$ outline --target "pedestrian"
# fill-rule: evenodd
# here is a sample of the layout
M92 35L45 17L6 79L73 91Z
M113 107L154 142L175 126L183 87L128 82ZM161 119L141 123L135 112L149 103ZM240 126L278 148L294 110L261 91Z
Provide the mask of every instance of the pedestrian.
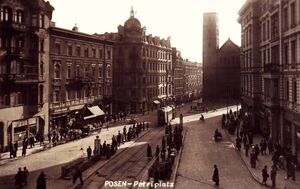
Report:
M27 179L29 175L29 172L27 168L25 167L23 167L23 181L25 184L26 186L27 184Z
M266 182L269 176L268 172L267 171L267 166L266 164L262 170L262 176L263 178L262 183L263 185L267 185L267 183Z
M88 160L90 160L92 151L91 147L90 146L87 148L87 152Z
M244 146L245 150L245 154L247 158L248 156L249 149L250 147L248 142L247 141Z
M14 147L11 141L9 144L10 158L14 157Z
M218 165L214 165L214 168L212 180L214 181L216 186L219 186L219 174L217 166Z
M274 150L274 148L271 138L268 140L268 146L269 154L272 154Z
M120 146L122 138L122 136L119 130L118 133L117 138L117 142L118 148Z
M152 150L150 144L148 144L147 149L147 156L150 160L152 157Z
M46 182L47 178L43 171L42 171L39 176L37 180L37 189L46 189Z
M258 160L258 156L260 151L258 144L255 144L254 148L254 152L256 157L256 160Z
M20 166L18 169L17 175L16 173L15 178L15 184L17 187L21 187L22 185L22 180L23 172Z
M147 131L149 128L149 123L147 121L146 126Z
M270 172L272 184L272 187L275 187L276 183L276 174L277 174L275 166L272 166L271 172Z
M157 145L156 150L156 154L155 152L157 158L158 156L159 158L160 150L159 145Z
M250 160L251 168L256 168L256 156L254 151L253 149L250 155Z
M14 145L14 158L18 157L17 156L18 146L18 141L16 141Z
M29 142L30 144L30 148L34 147L34 141L35 143L34 138L33 134L30 134Z
M23 157L26 156L27 145L23 142L22 149L22 155Z
M83 185L82 172L78 165L75 165L74 167L73 182L74 184L79 177L80 180L81 185Z

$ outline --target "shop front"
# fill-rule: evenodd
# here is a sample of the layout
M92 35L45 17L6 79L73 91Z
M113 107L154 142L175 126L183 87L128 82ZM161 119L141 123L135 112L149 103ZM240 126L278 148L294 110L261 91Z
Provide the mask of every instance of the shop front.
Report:
M23 140L25 137L29 137L30 134L36 135L38 131L37 122L37 118L35 117L32 118L19 120L12 121L11 125L8 128L8 143L11 142L13 143L17 141L19 142Z

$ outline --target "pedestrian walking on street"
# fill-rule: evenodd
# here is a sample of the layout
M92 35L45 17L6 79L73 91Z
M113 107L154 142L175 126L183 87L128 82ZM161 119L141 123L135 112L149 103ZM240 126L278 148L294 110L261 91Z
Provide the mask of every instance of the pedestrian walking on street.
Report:
M16 173L15 178L15 185L18 187L22 187L22 186L23 180L22 182L23 178L22 179L23 175L23 172L20 166L18 169L17 175Z
M27 184L27 179L29 175L29 172L27 168L25 167L23 167L23 181L26 186Z
M244 146L245 150L245 154L247 158L248 156L249 149L250 147L248 142L247 141Z
M271 172L270 172L272 184L272 187L275 187L276 183L276 174L277 174L275 166L272 166Z
M253 149L250 155L250 160L251 168L256 168L256 156L254 151Z
M73 182L74 184L76 182L79 177L81 184L82 185L83 185L82 172L78 165L77 165L75 166L74 167Z
M152 150L150 144L148 144L147 149L147 155L148 159L151 159L152 157Z
M43 171L42 171L39 176L37 180L37 189L46 189L46 182L47 178Z
M17 156L18 146L18 141L16 141L14 145L14 158L18 157Z
M266 183L269 176L267 169L267 168L266 164L262 170L262 179L263 177L262 183L263 185L267 185L267 183Z
M23 143L22 148L22 155L23 157L26 156L27 145Z
M87 148L87 152L88 160L90 160L92 151L91 147L90 146Z
M216 186L219 186L219 172L217 166L218 165L214 165L214 169L212 179L214 181Z

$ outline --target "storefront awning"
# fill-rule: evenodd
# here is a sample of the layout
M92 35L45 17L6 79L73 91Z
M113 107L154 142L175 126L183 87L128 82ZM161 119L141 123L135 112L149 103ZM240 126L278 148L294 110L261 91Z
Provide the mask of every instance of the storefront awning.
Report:
M90 119L98 116L105 115L105 113L97 106L91 106L93 107L88 107L88 109L93 115L88 116L84 117L84 120Z
M41 119L45 119L45 115L43 111L43 110L39 112L34 115L33 117L40 117Z
M158 104L160 104L160 101L156 100L154 100L153 103Z

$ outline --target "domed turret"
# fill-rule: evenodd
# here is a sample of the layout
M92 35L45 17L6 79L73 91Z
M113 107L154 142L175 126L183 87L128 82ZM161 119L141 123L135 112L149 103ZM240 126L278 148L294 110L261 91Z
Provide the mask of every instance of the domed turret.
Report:
M134 17L134 12L132 7L131 6L130 17L125 23L124 26L126 29L141 29L141 24L139 20Z

